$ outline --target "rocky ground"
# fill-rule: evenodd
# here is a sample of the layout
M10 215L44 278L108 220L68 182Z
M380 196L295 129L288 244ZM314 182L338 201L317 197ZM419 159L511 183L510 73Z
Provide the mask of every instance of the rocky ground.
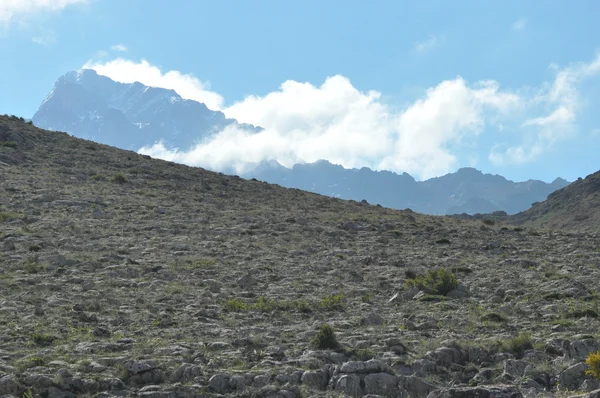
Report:
M587 354L600 350L599 323L600 235L518 227L492 221L427 216L325 197L166 162L36 128L18 120L0 116L0 396L30 397L121 396L158 397L304 397L315 396L466 397L573 396L600 388L599 382L585 372ZM457 277L457 286L450 279L443 294L419 285L420 275L437 268Z

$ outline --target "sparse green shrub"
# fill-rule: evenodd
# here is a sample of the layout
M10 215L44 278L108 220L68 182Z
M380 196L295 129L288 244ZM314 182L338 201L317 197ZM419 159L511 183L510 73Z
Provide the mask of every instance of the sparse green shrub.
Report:
M405 277L408 279L413 279L417 278L418 275L417 272L411 269L407 269L406 271L405 269Z
M115 175L111 178L112 182L119 184L124 184L128 182L127 178L121 173L119 173Z
M450 270L442 268L443 269L432 270L428 270L425 275L419 275L413 279L409 279L405 282L407 287L416 287L430 294L445 295L457 287L459 283L457 277Z
M328 296L327 296L321 300L321 307L326 310L331 311L341 311L344 309L343 304L343 295L341 294L333 294Z
M107 178L103 175L98 173L94 173L96 174L91 175L91 178L96 181L102 181L106 179Z
M508 352L513 354L517 358L522 358L525 351L529 349L533 349L533 344L529 334L524 333L517 336L504 340L498 340L496 343L496 352Z
M586 374L590 375L597 379L600 379L600 351L592 353L591 353L587 356L586 360L586 364L589 368L586 372Z
M367 361L374 358L375 356L374 352L366 348L361 348L359 349L355 349L351 351L351 353L352 357L358 361Z
M482 220L482 223L486 225L491 226L495 225L495 220L487 218Z
M31 338L32 342L36 344L36 345L45 346L51 345L57 338L56 336L44 333L38 331L34 331L36 332L32 333Z
M330 325L324 323L318 330L317 334L313 340L313 344L320 349L335 349L339 347L339 342L338 344L337 338L333 329Z
M18 215L14 213L6 212L0 212L0 222L3 222L10 221L18 219Z
M13 141L0 141L0 147L4 147L15 148L17 147L17 143Z
M36 252L40 251L41 249L42 248L38 245L30 245L29 247L29 251Z
M225 304L223 309L227 312L241 312L248 311L249 307L248 304L247 304L240 300L236 299L229 299Z
M449 239L445 238L443 238L436 240L436 243L439 244L449 244L451 243Z
M484 322L490 322L503 323L507 322L507 318L502 315L495 312L491 312L491 313L484 314L480 319Z

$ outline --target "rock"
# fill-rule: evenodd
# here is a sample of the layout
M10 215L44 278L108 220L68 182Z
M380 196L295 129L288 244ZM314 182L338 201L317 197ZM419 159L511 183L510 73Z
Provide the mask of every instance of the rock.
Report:
M23 389L23 386L19 383L14 375L6 375L0 379L0 395L19 395L21 390Z
M321 390L325 390L327 386L328 382L328 378L326 373L322 370L315 371L306 371L302 374L301 379L301 383L306 386L313 389Z
M585 372L587 369L587 365L584 363L579 363L569 367L559 374L558 378L559 384L561 389L576 389L582 382L585 377Z
M182 382L188 382L193 380L194 378L202 375L202 371L200 366L187 363L182 365L177 369L173 373L170 378L171 383Z
M51 387L48 389L48 393L47 398L76 398L76 395L70 392L61 390L55 387Z
M365 362L359 361L353 361L347 362L342 364L340 371L342 373L354 373L361 374L380 373L384 373L393 374L391 367L384 362L376 359L372 359Z
M470 293L469 294L469 289L465 286L461 284L457 286L457 287L446 294L446 297L451 298L461 298L468 297Z
M384 319L379 315L375 313L371 313L365 317L361 319L361 325L366 326L381 325L384 323Z
M397 380L396 376L393 376L387 373L374 373L372 374L368 374L364 379L364 392L367 394L374 394L388 396L396 396L398 392Z
M244 376L238 375L234 375L230 377L229 382L229 386L231 390L238 391L243 391L246 387L246 379Z
M412 368L416 376L423 377L436 373L436 363L428 359L421 359L413 362Z
M342 392L350 396L355 397L362 397L363 393L361 386L361 381L359 376L355 374L345 374L340 377L335 384L335 390Z
M398 385L400 389L406 391L408 397L412 397L416 398L427 397L430 392L436 390L437 387L429 383L421 378L414 376L398 376Z
M438 365L442 366L447 367L454 363L458 363L461 364L465 362L466 357L461 351L456 348L446 347L441 347L433 351L427 352L424 357L434 362Z
M460 387L461 388L445 388L433 391L426 398L504 398L522 398L522 395L518 388L514 386L504 385L496 385L494 386Z
M504 373L512 377L522 377L528 364L526 361L510 359L505 361L504 366Z
M565 356L571 359L579 361L584 361L590 353L600 351L600 344L594 339L585 339L577 341L570 342L566 339L563 343L563 349Z
M259 388L266 386L270 383L270 377L265 375L259 375L253 378L253 386Z
M216 374L212 376L209 380L209 386L210 390L221 394L229 392L229 384L230 376L226 374L220 373L221 374Z

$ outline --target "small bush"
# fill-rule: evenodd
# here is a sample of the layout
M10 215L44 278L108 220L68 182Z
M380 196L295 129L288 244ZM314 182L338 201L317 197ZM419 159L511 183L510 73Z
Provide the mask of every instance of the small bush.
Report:
M448 239L446 238L443 238L436 240L436 243L439 244L449 244L452 242Z
M586 372L586 374L590 375L597 379L600 379L600 351L598 352L591 353L587 356L586 360L586 364L589 368Z
M335 349L339 347L339 343L337 342L337 338L333 329L330 325L325 324L319 328L317 334L313 340L313 344L320 349Z
M491 226L495 225L495 220L487 218L482 220L482 223L486 225Z
M438 269L436 270L428 270L425 275L418 275L416 278L407 280L405 285L408 287L416 287L430 294L445 295L458 286L458 280L454 273L446 269Z
M249 310L249 306L245 303L240 300L236 299L229 299L225 304L223 309L227 312L242 312L247 311Z
M126 178L123 174L119 173L112 177L112 182L119 184L124 184L128 182Z
M497 341L497 352L508 352L513 354L517 358L522 358L525 351L529 349L533 349L533 344L531 339L529 335L524 333L517 336L503 341L501 340Z
M31 340L36 344L42 346L47 346L52 344L57 338L56 336L44 333L39 332L35 331L31 336Z
M0 212L0 222L12 221L17 219L19 217L14 213L4 212Z
M0 141L0 147L4 147L15 148L17 147L17 143L13 141Z
M326 310L330 311L334 311L336 310L340 311L344 309L343 306L343 295L339 294L335 295L330 295L326 297L321 300L321 307Z
M411 279L416 279L418 275L417 272L411 269L407 269L409 270L405 270L405 277L410 280Z
M507 322L507 318L502 315L495 312L491 312L486 314L481 317L482 322L490 322L503 323Z

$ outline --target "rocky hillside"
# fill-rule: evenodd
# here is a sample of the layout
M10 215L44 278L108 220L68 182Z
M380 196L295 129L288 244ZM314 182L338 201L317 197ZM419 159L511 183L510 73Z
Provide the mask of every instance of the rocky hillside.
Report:
M311 397L315 396L450 397L570 396L599 388L599 382L585 373L588 354L599 350L600 276L600 235L591 233L547 232L484 221L428 216L326 197L161 161L55 132L43 131L15 118L0 117L0 396L27 397Z
M587 176L585 179L579 179L567 187L550 194L547 200L535 204L528 210L508 218L510 222L548 228L560 228L568 230L591 231L600 231L600 171Z

